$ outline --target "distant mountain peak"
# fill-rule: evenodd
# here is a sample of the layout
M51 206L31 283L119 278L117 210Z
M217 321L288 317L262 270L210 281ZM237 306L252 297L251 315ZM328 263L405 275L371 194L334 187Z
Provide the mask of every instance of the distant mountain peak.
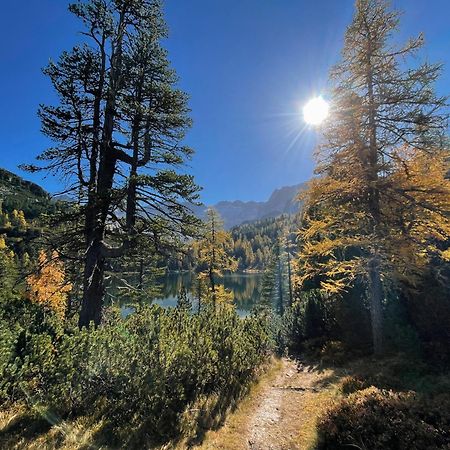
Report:
M210 206L217 210L223 219L225 228L228 229L246 222L251 222L267 218L279 216L283 214L294 214L300 209L300 203L297 197L299 192L305 188L305 184L301 183L296 185L282 187L274 190L267 201L243 201L239 200L229 201L221 201L213 205L194 207L192 209L194 213L200 218L204 218L207 207Z

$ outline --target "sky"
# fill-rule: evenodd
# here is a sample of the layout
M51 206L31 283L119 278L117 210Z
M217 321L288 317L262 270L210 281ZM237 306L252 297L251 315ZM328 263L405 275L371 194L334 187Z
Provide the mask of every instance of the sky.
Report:
M171 37L163 44L169 50L169 57L180 78L179 86L189 94L194 124L185 141L197 151L186 169L203 189L201 199L211 205L221 200L266 200L274 189L303 182L311 177L314 165L313 152L318 137L316 129L303 123L301 108L312 97L326 93L329 68L338 61L345 31L353 12L353 0L165 0L165 11ZM62 50L72 48L80 39L81 24L68 12L66 0L23 0L3 2L0 32L0 166L37 182L52 193L64 189L61 180L34 174L25 174L18 169L18 164L34 162L34 158L51 144L41 133L37 110L39 103L55 103L56 99L49 81L40 71L50 59L57 59ZM399 41L424 31L426 47L422 55L432 62L443 62L446 66L436 88L442 95L450 92L450 0L394 0L393 5L403 11Z

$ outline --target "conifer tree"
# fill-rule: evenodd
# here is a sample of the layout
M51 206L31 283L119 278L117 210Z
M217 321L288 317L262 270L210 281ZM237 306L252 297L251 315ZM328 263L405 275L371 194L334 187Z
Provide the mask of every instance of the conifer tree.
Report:
M14 253L8 246L4 235L0 235L0 300L10 300L9 296L13 296L13 292L19 275L17 261Z
M124 256L139 248L138 239L149 239L156 251L181 236L192 234L192 225L197 223L185 205L197 198L197 188L191 176L182 173L178 170L193 151L180 143L191 123L188 115L187 96L176 87L177 78L160 43L167 35L160 0L81 0L70 5L69 9L84 24L83 43L62 54L57 62L51 62L44 72L50 79L59 99L58 106L42 105L39 112L44 133L55 142L55 147L48 149L38 158L47 163L44 168L64 177L69 183L67 192L78 199L78 206L71 209L65 221L63 238L73 247L79 234L85 238L73 252L82 255L84 268L82 302L79 322L80 326L87 326L91 321L100 324L105 286L105 268L109 259ZM29 170L39 170L36 166L29 166Z
M230 233L223 230L223 223L217 211L212 208L208 208L207 213L207 218L204 225L205 228L202 239L194 243L194 246L198 264L197 269L200 279L207 278L210 286L212 298L214 303L218 302L219 297L226 294L222 287L217 286L217 277L219 277L226 271L234 272L237 268L237 261L231 256L233 248L233 242Z
M413 39L400 48L391 44L398 25L398 12L392 11L385 0L357 0L353 21L346 32L342 60L331 73L332 88L330 116L323 128L323 144L319 147L317 172L320 176L312 181L305 197L306 202L302 228L299 234L301 246L298 261L301 286L318 283L321 289L331 294L342 294L357 278L365 280L371 315L374 352L381 353L383 349L382 328L382 307L385 290L389 282L407 278L412 282L425 262L442 252L436 242L444 240L450 235L449 217L450 187L445 177L449 162L442 138L446 117L442 111L446 100L434 94L433 84L441 70L440 66L426 63L413 68L404 67L423 44L423 36Z

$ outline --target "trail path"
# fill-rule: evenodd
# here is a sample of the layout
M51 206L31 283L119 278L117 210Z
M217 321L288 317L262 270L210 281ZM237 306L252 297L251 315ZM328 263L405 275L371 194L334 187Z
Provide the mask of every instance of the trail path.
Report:
M323 413L332 398L337 395L336 385L341 375L330 369L321 370L316 366L285 358L281 362L280 367L272 377L263 381L261 386L239 410L229 418L223 429L209 436L202 448L207 449L240 450L306 450L314 448L316 436L315 428L318 416Z

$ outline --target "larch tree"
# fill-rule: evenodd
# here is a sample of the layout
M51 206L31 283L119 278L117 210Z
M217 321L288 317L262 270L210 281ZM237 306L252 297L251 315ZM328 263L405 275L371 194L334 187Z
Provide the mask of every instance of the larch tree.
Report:
M50 258L45 251L41 250L38 259L38 267L36 271L27 277L27 293L30 300L40 305L49 310L53 311L61 318L65 317L68 301L68 296L72 289L72 284L67 280L63 263L56 252L52 253Z
M300 287L315 284L328 293L340 295L358 279L365 280L371 315L373 346L376 355L383 351L383 301L388 284L406 280L413 283L425 263L435 256L445 258L445 250L436 243L449 238L450 185L444 174L448 169L448 156L443 137L446 121L444 110L446 99L436 95L432 85L441 71L440 65L420 64L413 68L408 67L409 60L423 44L423 36L413 39L400 48L391 43L398 26L399 16L385 0L357 0L353 20L346 33L341 62L332 70L332 82L330 115L323 127L323 140L317 151L317 178L313 179L304 197L306 202L299 236L300 250L297 263Z
M226 271L233 272L237 270L238 263L232 255L233 245L232 235L223 229L223 223L217 211L212 208L208 208L207 215L204 226L204 230L202 238L194 243L194 250L197 261L197 268L200 278L207 278L210 286L212 299L214 304L222 297L228 297L222 286L217 286L217 277L220 277Z
M41 105L39 112L44 132L56 145L42 153L38 159L47 163L41 169L49 170L67 180L67 192L78 199L78 204L70 208L60 243L63 250L65 239L73 255L81 255L84 268L82 287L83 292L79 322L80 326L88 326L91 321L100 325L105 287L105 270L109 259L131 254L140 249L142 240L150 242L155 251L181 237L191 235L196 222L186 205L196 200L198 189L190 175L185 174L183 166L193 152L181 142L191 124L186 94L177 88L177 76L170 66L161 42L168 36L160 0L86 0L70 4L69 9L84 25L83 42L69 51L63 52L58 61L50 63L44 72L50 79L59 99L58 106ZM80 234L84 237L77 250L73 245ZM30 171L39 169L29 166Z

